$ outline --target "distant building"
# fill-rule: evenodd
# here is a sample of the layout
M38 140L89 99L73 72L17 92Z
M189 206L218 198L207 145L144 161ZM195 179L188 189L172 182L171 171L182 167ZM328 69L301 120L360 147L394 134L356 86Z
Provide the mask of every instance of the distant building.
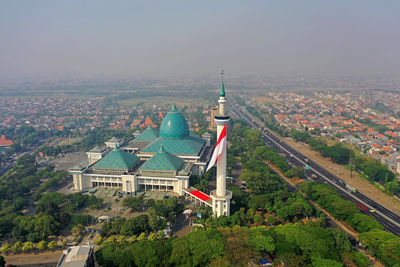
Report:
M124 142L124 140L123 139L119 139L115 137L112 137L112 138L105 142L106 147L109 148L113 148L117 146L120 147Z
M55 266L60 267L95 267L93 246L87 245L83 245L81 246L77 246L69 247L65 250L64 250L62 255L57 265Z
M210 118L211 116L210 124L210 128L212 129L216 129L217 127L217 125L214 119L216 115L217 117L218 115L218 109L217 107L213 107L212 109L211 107L211 111Z
M3 147L7 147L11 146L14 142L10 140L6 139L5 135L3 135L5 134L1 135L0 140L0 146Z
M106 148L101 148L98 146L93 147L90 151L86 152L87 156L88 156L89 164L90 165L94 164L96 162L102 158L106 153L107 152Z

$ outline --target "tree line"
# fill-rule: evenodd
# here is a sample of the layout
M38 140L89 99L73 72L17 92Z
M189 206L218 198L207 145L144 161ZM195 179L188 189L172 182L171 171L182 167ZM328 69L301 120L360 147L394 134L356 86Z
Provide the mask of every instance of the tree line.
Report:
M290 266L309 266L328 267L343 266L342 261L359 266L369 266L369 259L359 252L352 250L350 242L344 232L337 229L326 229L316 226L296 223L277 226L267 229L259 227L248 228L239 226L198 229L182 237L163 240L145 240L133 243L123 240L119 242L113 240L104 244L96 253L96 259L101 266L235 266L248 266L249 262L258 263L258 258L269 258L276 264L284 264Z
M312 181L308 181L299 186L300 190L306 193L308 197L319 204L336 218L346 222L358 232L360 233L359 238L364 246L366 246L372 255L377 256L377 258L388 266L395 266L394 264L400 262L400 237L384 231L384 227L375 219L361 212L353 202L343 199L331 186Z
M49 188L58 184L69 176L66 172L55 172L53 166L48 166L42 169L38 169L33 155L28 156L23 156L18 159L14 168L13 168L0 178L0 238L12 241L24 241L37 242L47 238L48 236L58 234L60 230L67 226L72 227L75 222L82 222L86 221L75 214L77 210L84 207L93 208L99 208L102 204L102 200L93 196L83 195L80 193L66 195L61 193L45 193ZM29 204L28 202L30 198L37 201L32 208L35 208L35 215L23 215L21 210Z
M330 146L324 143L321 139L312 137L308 132L303 132L292 129L291 134L294 140L309 144L315 151L319 151L322 156L331 158L335 163L342 164L349 164L354 165L355 170L362 174L371 183L377 182L385 186L386 191L398 196L400 196L400 182L396 179L396 175L380 162L367 156L355 154L353 151L342 144L337 144Z

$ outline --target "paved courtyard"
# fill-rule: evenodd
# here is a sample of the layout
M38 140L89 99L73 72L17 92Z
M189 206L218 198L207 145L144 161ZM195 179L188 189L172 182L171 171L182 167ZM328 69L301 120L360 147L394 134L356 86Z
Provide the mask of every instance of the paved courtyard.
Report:
M111 198L115 196L119 190L120 189L111 189L101 188L97 188L97 190L94 194L96 197L104 199Z

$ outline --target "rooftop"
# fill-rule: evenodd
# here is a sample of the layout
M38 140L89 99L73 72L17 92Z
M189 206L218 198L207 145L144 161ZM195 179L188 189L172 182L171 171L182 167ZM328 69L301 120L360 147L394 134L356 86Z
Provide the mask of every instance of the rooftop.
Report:
M82 245L84 246L76 246L70 247L66 250L64 250L63 255L62 255L60 260L57 265L57 266L62 267L82 267L87 266L89 258L93 252L93 247L86 245Z
M103 149L97 145L95 147L90 150L89 151L89 152L93 152L98 153L102 152L106 149Z
M109 169L128 170L132 168L139 160L139 158L138 157L127 152L119 149L120 148L116 147L114 149L103 158L96 162L93 166L94 169Z
M160 129L160 137L164 138L165 139L181 139L189 135L189 127L184 117L177 109L175 103L173 103L173 105L171 109L167 114L163 120Z
M136 138L133 140L136 142L150 142L154 140L159 137L159 134L157 130L155 129L149 124L148 128Z
M144 153L157 153L160 149L162 144L165 150L173 154L186 155L199 155L205 143L205 141L196 136L190 135L182 139L175 139L170 140L168 139L164 139L160 137L155 140L147 146L141 151Z
M143 164L139 169L140 170L162 170L173 171L177 171L182 167L184 160L164 150L164 147L161 145L160 151Z

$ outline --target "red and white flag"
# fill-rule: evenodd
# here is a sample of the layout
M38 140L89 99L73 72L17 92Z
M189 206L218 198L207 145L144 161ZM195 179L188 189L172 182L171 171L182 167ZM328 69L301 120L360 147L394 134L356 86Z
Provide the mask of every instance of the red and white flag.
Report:
M221 132L219 137L215 148L211 159L207 168L206 172L215 165L218 160L221 156L223 156L226 146L227 138L226 134L227 124L225 124L224 127Z

